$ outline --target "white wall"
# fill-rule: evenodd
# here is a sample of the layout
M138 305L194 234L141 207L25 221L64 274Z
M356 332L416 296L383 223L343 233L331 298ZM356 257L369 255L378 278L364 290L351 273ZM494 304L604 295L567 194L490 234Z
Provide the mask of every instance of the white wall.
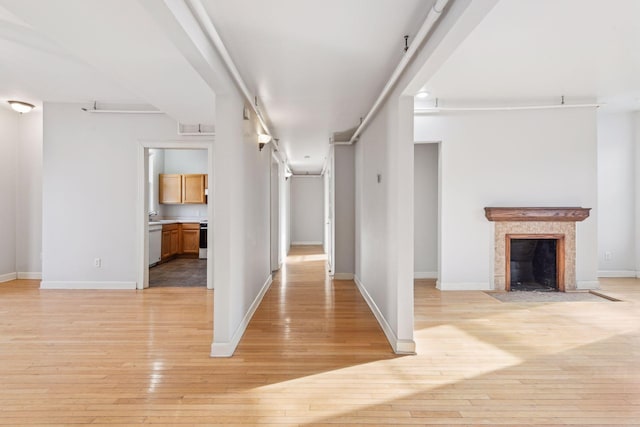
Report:
M0 282L15 279L16 267L16 205L17 199L16 195L17 175L16 165L17 161L17 148L19 140L19 122L18 115L14 112L4 108L0 108L0 224L4 224L0 229Z
M346 278L355 273L355 146L334 145L334 158L333 167L334 181L335 241L335 247L334 274Z
M415 144L414 169L414 270L416 278L437 278L438 258L437 250L438 244L438 143L421 143Z
M136 200L143 195L138 195L137 152L140 140L176 141L176 121L162 115L144 115L90 114L80 110L83 105L71 104L45 103L44 108L43 192L43 287L112 287L135 288L138 257L136 251ZM94 267L94 258L102 258L101 268Z
M577 224L577 274L578 287L592 287L597 279L597 134L595 109L544 110L442 114L437 116L420 116L415 119L415 140L441 140L441 248L440 289L491 289L493 273L493 225L485 218L483 208L489 206L580 206L592 209L590 218Z
M271 282L270 255L270 169L271 155L270 150L258 151L257 134L261 131L254 113L249 120L242 120L242 111L245 106L238 95L216 96L216 141L214 145L214 180L209 182L213 194L208 198L213 204L213 247L215 296L214 301L214 332L211 352L212 356L228 356L232 355L253 313Z
M207 150L190 150L164 149L164 154L163 173L168 174L208 174L207 155ZM191 218L202 219L207 218L207 208L206 204L167 205L162 204L160 210L162 216L169 218Z
M187 150L165 149L164 169L163 173L170 174L184 174L188 173L199 174L207 174L208 170L206 150Z
M20 141L17 148L18 159L17 168L16 247L16 265L19 278L28 278L37 279L41 278L42 264L41 260L42 242L42 161L43 139L43 114L41 108L37 108L28 114L19 115L19 123Z
M284 261L290 250L291 244L291 184L292 180L291 177L285 179L285 168L281 163L282 173L281 175L284 180L280 188L282 192L281 199L281 218L280 229L282 241L284 242L281 256Z
M372 121L356 145L356 283L377 317L394 350L398 352L414 352L413 333L413 171L413 142L412 127L403 121L412 119L412 104L403 99L391 98L380 111L376 120Z
M324 231L323 228L323 181L321 176L292 176L291 192L292 230L291 235L292 244L322 244Z
M635 237L633 232L635 225L635 122L633 113L609 113L604 110L598 112L598 268L600 277L636 277L635 254Z

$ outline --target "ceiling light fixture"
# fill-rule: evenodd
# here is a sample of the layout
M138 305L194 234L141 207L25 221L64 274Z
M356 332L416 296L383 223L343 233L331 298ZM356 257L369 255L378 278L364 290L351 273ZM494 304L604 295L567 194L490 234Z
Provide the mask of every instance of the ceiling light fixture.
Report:
M35 108L35 105L26 102L14 100L9 100L8 102L13 110L19 113L27 113L31 111L31 110Z
M416 97L420 99L424 99L428 97L429 97L429 92L423 91L421 91L416 94Z

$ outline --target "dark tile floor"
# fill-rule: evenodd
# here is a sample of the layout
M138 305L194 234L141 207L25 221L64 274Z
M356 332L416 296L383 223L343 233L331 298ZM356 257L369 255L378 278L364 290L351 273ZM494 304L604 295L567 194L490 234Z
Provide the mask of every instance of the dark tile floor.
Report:
M154 266L149 269L149 287L206 287L206 271L207 259L198 259L179 258Z

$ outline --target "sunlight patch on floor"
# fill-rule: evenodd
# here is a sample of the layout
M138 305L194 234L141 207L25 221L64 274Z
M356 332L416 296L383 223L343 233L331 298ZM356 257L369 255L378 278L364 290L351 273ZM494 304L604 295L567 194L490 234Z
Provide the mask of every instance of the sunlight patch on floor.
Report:
M311 255L289 255L287 259L287 262L292 263L299 263L315 261L325 261L326 259L326 255L324 254L313 254Z
M420 356L410 356L372 362L330 371L254 388L246 392L251 399L268 400L274 396L285 397L292 406L297 415L305 417L305 422L316 422L362 411L366 411L375 406L389 403L471 378L519 364L521 360L505 351L479 340L452 326L445 325L425 331L427 341L431 337L435 342L446 341L466 342L465 350L458 348L458 352L477 354L482 363L472 364L462 364L452 373L450 360L434 363L432 369L425 370L423 364L417 366L415 358ZM295 407L298 399L305 401L311 399L316 403L307 408ZM363 387L369 391L363 393ZM332 390L328 396L326 390ZM429 351L437 351L436 347Z

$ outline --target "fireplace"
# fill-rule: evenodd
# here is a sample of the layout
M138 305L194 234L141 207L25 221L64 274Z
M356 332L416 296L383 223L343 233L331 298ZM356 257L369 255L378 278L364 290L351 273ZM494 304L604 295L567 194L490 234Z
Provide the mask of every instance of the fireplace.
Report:
M531 234L507 234L505 244L505 265L506 269L505 280L505 290L510 291L564 291L564 235L554 234L547 235Z
M576 261L576 245L575 241L576 223L589 217L589 208L535 208L487 207L484 212L488 220L495 223L494 231L493 288L498 291L523 290L540 290L571 291L577 289L575 259Z

